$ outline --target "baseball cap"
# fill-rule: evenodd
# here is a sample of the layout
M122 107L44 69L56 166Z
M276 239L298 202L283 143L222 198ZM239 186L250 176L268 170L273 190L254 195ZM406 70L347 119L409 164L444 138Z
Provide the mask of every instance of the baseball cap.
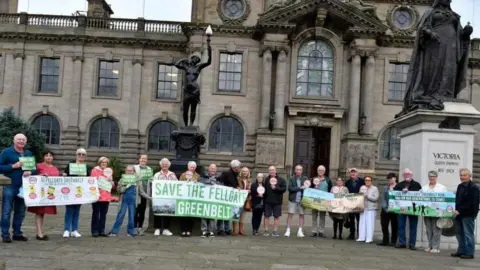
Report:
M431 177L438 177L438 172L434 170L432 170L428 172L428 176Z
M352 172L355 171L353 172L358 172L357 168L352 168L348 171Z

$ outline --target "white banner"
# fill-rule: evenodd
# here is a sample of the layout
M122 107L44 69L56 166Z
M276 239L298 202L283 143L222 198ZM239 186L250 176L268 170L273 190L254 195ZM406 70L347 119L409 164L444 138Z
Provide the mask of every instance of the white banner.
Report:
M27 207L36 206L70 205L77 204L88 204L98 201L99 193L97 182L95 177L55 177L35 176L23 177L23 196Z

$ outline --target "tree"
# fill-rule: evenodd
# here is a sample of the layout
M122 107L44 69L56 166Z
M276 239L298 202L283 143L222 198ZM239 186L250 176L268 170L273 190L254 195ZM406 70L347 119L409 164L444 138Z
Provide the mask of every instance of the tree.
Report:
M11 146L13 142L13 138L16 134L20 133L24 134L27 138L27 142L26 149L30 150L38 161L42 158L42 154L45 148L45 139L44 135L39 132L29 123L21 117L15 114L13 108L7 108L9 109L4 109L2 113L0 113L0 151L6 148Z

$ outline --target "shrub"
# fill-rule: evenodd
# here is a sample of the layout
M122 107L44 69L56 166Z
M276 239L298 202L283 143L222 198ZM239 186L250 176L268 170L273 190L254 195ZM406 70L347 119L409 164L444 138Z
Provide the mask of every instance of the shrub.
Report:
M109 167L111 167L112 168L114 172L113 177L114 182L117 184L125 170L125 166L119 157L114 156L109 159Z

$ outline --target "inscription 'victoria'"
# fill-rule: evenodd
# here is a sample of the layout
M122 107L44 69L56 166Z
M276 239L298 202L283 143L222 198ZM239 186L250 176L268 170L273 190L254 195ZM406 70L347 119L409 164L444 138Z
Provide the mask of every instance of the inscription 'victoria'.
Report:
M433 153L434 158L437 159L455 160L459 160L461 159L459 154L447 153Z

